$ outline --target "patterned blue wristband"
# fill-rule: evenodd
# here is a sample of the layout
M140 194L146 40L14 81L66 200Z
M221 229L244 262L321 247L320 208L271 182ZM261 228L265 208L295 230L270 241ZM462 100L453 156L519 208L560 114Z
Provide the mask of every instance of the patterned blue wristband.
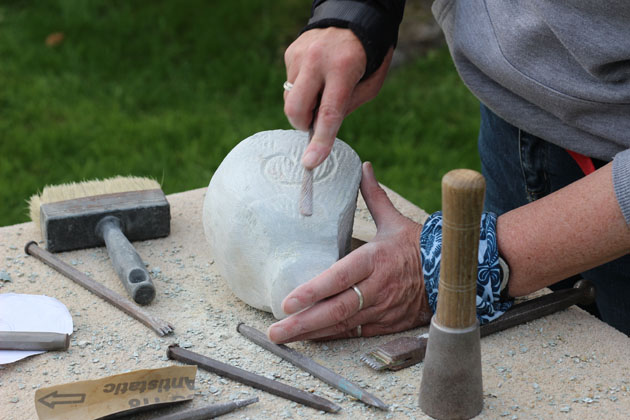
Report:
M481 217L480 230L480 237L478 255L478 264L476 310L480 324L485 324L499 317L512 306L512 301L502 302L500 296L501 279L496 234L496 228L497 216L490 212L484 212ZM442 243L442 213L438 211L430 216L425 223L421 232L420 245L424 281L430 307L435 314L437 302Z

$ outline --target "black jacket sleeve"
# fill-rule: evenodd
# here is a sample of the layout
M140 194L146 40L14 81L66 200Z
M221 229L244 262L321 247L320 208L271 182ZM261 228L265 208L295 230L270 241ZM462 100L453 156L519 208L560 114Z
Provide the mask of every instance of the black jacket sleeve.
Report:
M363 45L367 58L366 72L362 78L367 78L380 67L390 47L395 46L397 42L398 30L403 15L405 0L314 0L313 2L310 20L300 33L316 28L333 27L347 28L353 31Z

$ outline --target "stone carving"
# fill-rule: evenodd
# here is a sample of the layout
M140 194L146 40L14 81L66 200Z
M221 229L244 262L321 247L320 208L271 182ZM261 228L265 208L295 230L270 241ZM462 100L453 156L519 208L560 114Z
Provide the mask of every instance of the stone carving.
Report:
M303 169L300 160L308 140L307 133L294 130L272 130L258 133L242 141L225 158L211 179L204 202L203 213L204 230L217 268L236 296L252 306L273 313L276 318L286 317L281 308L281 302L292 290L325 270L350 250L353 220L361 174L361 163L357 154L347 144L337 139L329 157L313 172L313 215L308 217L299 214L298 205Z

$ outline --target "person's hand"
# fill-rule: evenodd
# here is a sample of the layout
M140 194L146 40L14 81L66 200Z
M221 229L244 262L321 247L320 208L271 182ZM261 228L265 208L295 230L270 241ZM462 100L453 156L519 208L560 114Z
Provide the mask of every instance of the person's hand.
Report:
M348 29L331 27L324 29L312 29L305 32L288 47L285 53L287 80L293 84L291 90L284 93L285 104L284 111L291 125L298 130L308 130L313 118L313 110L319 105L316 118L313 137L302 158L302 165L309 170L319 165L329 154L338 131L344 118L357 107L375 97L382 85L393 54L393 49L390 50L379 69L365 80L361 81L365 71L367 59L364 48L358 38Z
M283 310L290 316L272 325L267 332L272 342L281 343L311 339L333 339L359 336L357 326L361 326L361 335L370 336L398 332L429 323L432 314L424 288L419 248L419 239L422 226L410 220L398 212L376 180L370 163L364 163L361 185L362 194L377 226L377 234L373 240L352 252L319 275L292 291L283 301ZM364 298L363 307L360 311L358 294L351 288L357 286Z

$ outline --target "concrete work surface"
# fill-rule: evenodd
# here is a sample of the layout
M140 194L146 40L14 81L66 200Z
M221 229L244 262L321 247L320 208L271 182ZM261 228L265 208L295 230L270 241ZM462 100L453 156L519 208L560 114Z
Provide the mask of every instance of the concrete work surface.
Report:
M75 324L68 351L45 353L0 367L0 418L7 420L37 419L34 396L37 389L70 382L95 379L135 370L178 365L166 357L167 346L174 342L187 349L291 385L331 400L343 408L338 414L327 414L201 370L197 372L195 397L192 403L165 409L163 413L193 407L257 396L261 401L222 417L238 419L364 419L415 419L427 418L418 407L418 396L423 367L422 363L397 372L375 372L358 360L365 351L399 336L425 333L428 328L422 327L402 334L319 343L307 342L289 345L360 385L392 406L390 413L374 409L348 396L253 344L236 331L237 323L244 322L263 331L275 320L270 314L249 307L232 294L216 271L203 234L201 211L205 188L168 196L172 216L170 237L134 243L146 263L157 289L157 297L145 310L175 326L174 334L163 337L32 257L25 255L23 248L28 241L42 239L37 227L30 223L0 228L0 293L42 294L57 298L68 307ZM628 419L630 411L630 340L575 306L563 312L481 339L484 393L484 409L478 418L499 419ZM126 292L114 271L103 247L57 254L61 259L124 296ZM367 237L375 230L361 199L355 222L355 236ZM425 213L393 192L389 195L403 213L418 221L424 221ZM151 418L147 413L137 418Z

